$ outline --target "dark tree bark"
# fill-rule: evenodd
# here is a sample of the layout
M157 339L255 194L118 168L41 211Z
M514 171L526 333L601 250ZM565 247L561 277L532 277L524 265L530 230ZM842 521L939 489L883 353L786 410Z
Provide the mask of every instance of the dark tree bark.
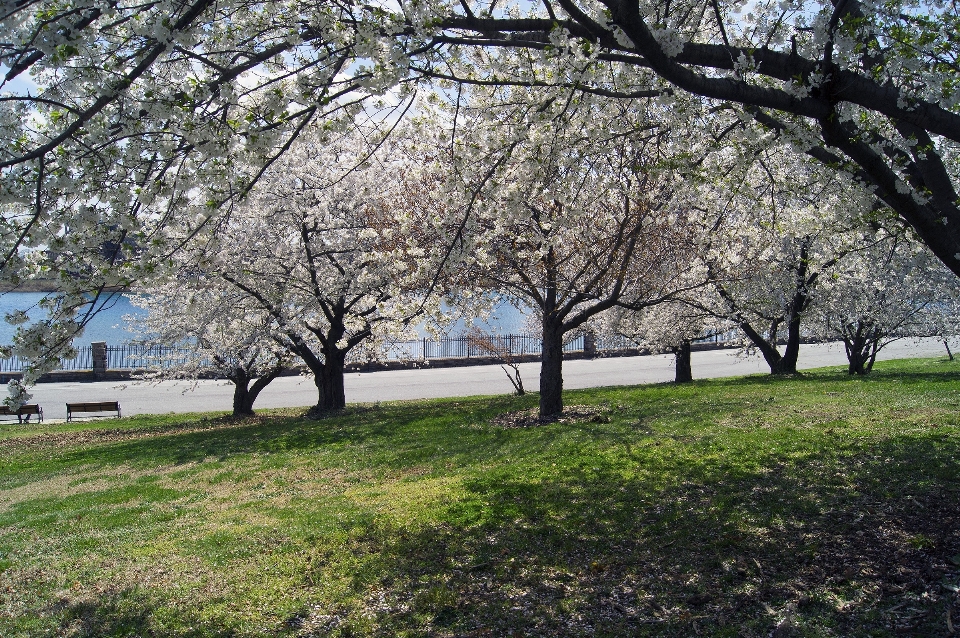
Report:
M678 347L674 349L675 359L675 383L681 383L692 382L691 343L689 340L684 340Z
M541 323L542 352L541 357L539 418L545 421L555 420L563 411L563 384L562 371L564 335L582 328L592 318L618 305L638 311L656 304L670 301L677 292L673 287L687 266L690 247L677 228L684 220L669 220L658 214L659 206L634 198L631 187L646 188L646 176L638 176L636 163L632 159L615 168L624 187L622 192L604 195L601 201L583 204L592 207L609 207L595 225L586 221L569 235L557 221L567 203L535 197L526 203L530 218L515 223L516 238L498 244L496 265L474 270L471 279L484 281L486 286L525 300L537 310ZM609 152L624 159L625 149L613 146ZM565 173L550 176L566 180Z
M233 406L233 417L251 416L254 414L253 405L256 397L251 397L250 392L249 383L250 379L244 371L239 371L229 379L234 383Z
M856 325L848 325L841 331L846 353L848 360L848 374L864 376L870 373L875 362L880 346L880 342L883 336L880 330L870 322L859 321Z
M515 389L515 393L519 396L524 396L526 393L520 373L519 364L513 363L515 364L510 364L510 368L514 371L511 373L506 370L506 366L501 366L504 370Z
M770 341L754 329L753 326L746 322L742 322L738 324L740 328L761 354L769 367L771 374L775 375L791 373L788 367L784 365L784 358L777 348L775 333L773 339ZM794 373L796 363L794 360Z
M787 322L787 342L780 362L779 369L773 374L796 374L801 338L801 325L802 317L812 301L811 290L818 277L818 273L809 274L809 247L806 241L802 244L794 278L795 284L794 294L788 311Z
M876 359L876 351L868 347L864 350L856 351L849 357L848 374L853 375L865 376L871 372Z
M254 415L253 405L261 391L282 373L283 367L279 366L272 369L265 375L258 377L253 377L244 369L237 369L227 378L235 384L233 399L233 416L240 417Z
M345 358L350 346L345 350L340 350L336 345L336 341L330 341L329 335L323 339L326 343L322 350L323 360L318 356L299 334L292 332L288 334L291 349L299 355L314 376L314 381L318 391L318 402L310 411L311 415L318 416L345 407L344 378Z
M545 318L543 322L542 338L543 344L540 377L540 415L541 419L553 418L560 415L563 409L562 391L563 387L562 370L563 346L563 334L562 325L554 319Z
M315 382L318 388L319 400L315 410L325 412L345 408L344 372L345 364L345 353L340 351L334 344L332 347L324 348L325 361L319 374L315 373Z
M853 353L849 359L848 374L852 375L865 376L871 372L876 357L875 353L861 351Z
M347 355L352 349L372 335L372 325L386 318L378 316L378 305L391 299L389 282L383 281L380 288L369 289L360 284L357 290L350 290L352 284L350 270L365 259L358 249L330 251L323 236L329 229L317 220L306 217L296 219L302 253L299 258L309 274L305 280L295 280L290 273L291 267L283 257L275 265L279 272L271 292L265 282L241 281L230 273L220 273L223 278L257 301L263 309L270 313L284 336L284 347L298 355L313 374L318 394L317 404L310 410L310 414L318 417L345 408L344 371ZM312 301L298 313L290 313L285 303L308 290ZM336 285L327 284L330 266L334 275L345 280ZM348 330L347 324L359 324L360 328Z
M771 375L783 375L796 374L799 353L801 317L797 315L789 319L787 334L787 340L783 354L777 349L776 330L772 328L770 338L766 338L758 332L749 324L745 322L740 323L739 327L750 340L761 354L769 367Z
M654 34L655 27L641 12L637 0L603 0L611 23L602 25L570 2L543 0L551 16L538 18L487 17L469 13L448 16L439 24L444 31L436 41L461 46L526 48L542 50L554 44L550 37L562 28L574 40L589 42L599 59L646 68L680 90L721 102L741 105L766 127L784 131L791 116L798 116L819 127L821 142L806 151L810 156L830 166L841 167L876 187L875 195L904 219L948 268L960 276L960 195L948 169L949 159L931 142L939 136L960 143L960 116L934 101L912 96L909 77L899 86L879 72L898 53L873 46L878 36L857 0L836 2L822 50L806 59L793 46L744 48L731 45L723 32L724 44L689 42L675 55L667 55ZM744 57L753 61L752 73L778 81L807 80L819 73L831 78L802 98L771 83L728 74ZM864 53L859 66L840 66L832 56L836 34L845 33L858 20L857 33ZM624 98L649 97L649 91L617 92L604 85L577 85L571 86L584 91ZM841 117L843 103L854 104L873 116L855 123ZM497 83L495 78L444 78L461 81ZM614 24L627 35L627 41L613 33ZM907 24L914 19L908 15L900 17ZM905 174L908 190L899 175Z
M726 288L720 283L715 284L718 292L736 316L737 325L763 356L773 375L783 375L796 374L801 340L802 319L812 300L811 292L819 276L819 272L810 273L809 254L809 246L806 241L801 245L798 261L795 266L793 295L783 315L773 318L766 317L771 323L766 335L761 334L744 315L735 300ZM785 347L782 355L778 348L779 327L786 321L787 335Z
M796 311L791 314L788 322L787 341L781 363L779 374L795 374L797 371L797 367L801 337L801 323L802 311ZM802 300L802 305L805 307L810 298L805 294L799 294L795 299Z

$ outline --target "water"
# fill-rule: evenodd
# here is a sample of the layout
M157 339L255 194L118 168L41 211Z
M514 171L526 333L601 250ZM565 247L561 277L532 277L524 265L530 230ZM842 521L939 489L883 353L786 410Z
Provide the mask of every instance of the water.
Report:
M111 345L117 345L136 340L136 335L128 329L130 324L124 319L124 315L138 315L144 311L132 305L126 296L117 295L112 298L105 308L95 315L86 327L82 336L77 339L76 345L86 345L92 342L104 341ZM46 315L45 311L37 307L38 302L45 297L46 293L9 292L0 294L0 343L10 343L17 327L2 321L2 317L18 309L27 310L31 320L43 319Z
M76 340L75 345L80 346L95 342L103 341L110 345L118 345L137 340L139 335L131 331L132 325L123 317L140 315L145 311L134 306L126 296L118 295L89 322L82 336ZM45 295L44 293L9 292L0 294L0 343L9 343L17 328L3 321L2 317L18 309L28 310L28 316L35 320L45 317L45 312L36 306ZM503 334L515 334L523 331L524 313L505 303L500 303L488 321L474 321L475 325L491 332ZM465 331L464 321L460 320L444 331L455 336ZM421 336L427 336L425 330L420 329Z
M531 311L529 309L519 310L506 302L502 301L495 305L487 320L474 319L471 325L493 334L518 334L527 331L524 324ZM456 336L464 333L469 329L463 319L459 319L447 327L444 327L442 331L445 335ZM418 330L421 337L429 336L421 326ZM442 307L446 309L446 303Z

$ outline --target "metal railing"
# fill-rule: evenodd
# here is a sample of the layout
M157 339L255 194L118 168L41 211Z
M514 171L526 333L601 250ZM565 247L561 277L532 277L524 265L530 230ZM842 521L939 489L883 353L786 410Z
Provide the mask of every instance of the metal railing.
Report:
M147 346L135 343L129 343L116 346L107 346L107 369L137 369L168 368L183 364L193 357L192 351L188 348L165 346Z
M542 349L542 341L540 335L522 334L510 334L504 335L486 334L453 336L436 339L425 338L414 341L394 342L384 347L381 357L387 360L467 359L476 358L539 355ZM155 369L176 366L195 358L196 354L188 348L169 346L146 346L136 342L106 347L107 369L113 370L136 369ZM602 335L593 338L594 349L599 353L638 349L636 342L618 335ZM59 369L66 371L89 370L93 369L93 355L91 346L76 347L77 357L62 360ZM0 372L20 372L26 363L17 356L0 360ZM565 353L583 352L588 339L580 333L562 346Z
M389 344L385 349L385 359L390 360L413 360L506 357L528 355L539 355L543 349L541 336L526 334L486 335L464 335L440 338L436 340L425 338L415 341L405 341ZM563 345L563 351L569 353L584 351L584 335L578 335Z
M56 369L65 371L88 370L92 369L93 365L93 358L91 346L82 346L75 348L77 354L75 357L67 359L61 359L59 367ZM14 356L6 359L0 359L0 373L19 372L28 365L27 361L18 356Z

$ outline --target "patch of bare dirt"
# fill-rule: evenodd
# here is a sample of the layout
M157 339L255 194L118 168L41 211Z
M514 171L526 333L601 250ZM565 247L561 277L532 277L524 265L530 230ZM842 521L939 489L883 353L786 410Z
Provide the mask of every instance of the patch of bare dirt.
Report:
M536 427L542 425L554 423L570 424L585 423L610 423L609 409L603 406L574 405L565 407L562 414L544 418L540 417L538 408L501 414L491 420L491 424L510 429Z
M102 428L69 432L53 432L9 438L0 441L0 448L6 453L24 452L45 449L58 449L144 439L175 434L184 434L245 427L259 424L261 420L256 417L237 419L230 417L213 418L182 424L138 429L122 428Z
M866 636L952 636L960 634L960 541L956 535L957 513L954 503L928 496L915 509L902 502L877 502L858 510L832 512L808 520L805 534L797 535L795 530L769 530L769 542L756 543L747 538L731 538L729 547L710 542L707 538L689 538L664 546L647 544L636 538L610 539L609 546L575 543L564 553L549 552L526 536L525 522L502 531L505 538L490 538L491 545L504 547L482 563L452 567L438 577L386 592L386 599L363 609L387 625L404 612L406 601L422 599L440 589L455 602L446 604L469 621L430 628L430 636L530 636L639 635L660 637L718 635L714 627L737 627L744 638L782 638L809 635ZM435 622L443 620L443 610L434 604ZM803 550L814 539L817 551ZM306 632L302 636L326 635Z

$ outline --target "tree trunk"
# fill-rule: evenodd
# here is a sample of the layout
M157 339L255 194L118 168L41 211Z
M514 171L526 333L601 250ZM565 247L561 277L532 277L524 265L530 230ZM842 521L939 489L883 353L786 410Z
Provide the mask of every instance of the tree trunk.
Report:
M235 385L233 401L233 416L241 417L254 415L253 405L261 391L282 373L283 367L278 365L268 373L256 379L251 386L250 382L255 379L248 374L246 370L236 370L229 378Z
M508 363L509 367L513 370L512 374L505 365L501 365L501 367L507 375L511 383L515 389L515 393L519 396L525 396L525 391L519 368L519 364L515 363Z
M313 412L322 413L345 408L344 378L345 354L334 346L324 350L325 361L318 375L315 370L314 377L318 389L319 401Z
M848 374L862 376L867 374L867 370L865 369L865 365L869 357L862 347L852 345L848 349Z
M796 374L801 338L801 324L803 316L810 304L812 299L810 290L817 280L819 273L810 274L809 261L809 250L810 238L806 237L801 244L799 256L795 277L795 289L788 316L787 333L787 343L777 371L773 374Z
M751 341L761 353L769 367L772 375L779 375L796 374L801 336L801 316L799 312L794 312L791 316L788 325L786 346L783 355L779 352L775 341L766 339L761 335L749 324L745 322L740 323L740 327Z
M848 374L853 375L864 376L870 373L876 358L876 354L868 350L864 350L857 353L849 359Z
M250 378L245 372L239 371L233 374L230 379L235 385L233 400L233 416L238 417L250 416L254 415L253 404L257 395L250 392L249 385Z
M674 350L675 358L675 383L681 383L692 382L691 347L691 342L686 340Z
M774 374L795 374L797 370L798 357L801 338L801 316L798 312L794 312L791 316L788 326L787 335L787 343L779 364L778 369Z
M540 419L546 419L555 418L561 414L563 409L562 392L563 383L562 376L562 344L563 334L560 322L544 316L542 335L543 339L540 379Z
M297 353L314 375L314 381L318 391L318 403L309 411L312 416L320 416L330 411L345 408L344 379L344 371L346 351L342 351L335 345L344 334L341 321L338 329L330 328L326 334L325 338L321 338L323 356L323 360L314 352L309 344L299 335L294 332L288 333L293 351Z
M877 355L879 348L879 342L875 342L873 346L864 369L864 374L868 374L871 372L876 360Z
M748 323L742 322L738 325L744 333L761 353L770 368L770 373L774 375L780 374L783 359L774 342L773 346Z
M875 362L882 333L870 324L858 322L856 330L852 331L852 326L844 329L843 339L848 360L848 374L863 376L870 373Z

